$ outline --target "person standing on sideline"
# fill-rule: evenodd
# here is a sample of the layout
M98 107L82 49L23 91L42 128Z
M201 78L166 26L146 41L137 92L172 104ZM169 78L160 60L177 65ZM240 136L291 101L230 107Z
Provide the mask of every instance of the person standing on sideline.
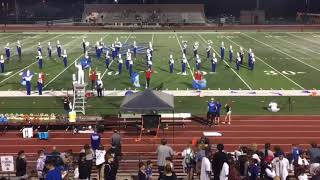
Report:
M222 105L220 101L218 100L217 99L216 105L217 111L216 109L215 123L215 124L219 124L220 122L220 114Z
M98 97L102 97L103 95L102 90L103 92L103 83L100 77L99 76L97 82L96 80L96 85L97 95Z
M157 162L159 174L159 180L163 178L164 174L164 170L166 163L166 158L171 157L175 155L175 153L171 147L167 145L167 140L163 139L162 138L161 143L158 147L156 151L157 157Z
M226 114L223 124L227 123L227 119L228 119L228 123L230 126L231 122L231 105L230 104L226 104L225 106Z
M18 177L20 179L26 179L27 173L27 162L25 158L25 152L23 150L18 152L18 157L16 159L15 170L16 168L16 177Z
M92 88L93 91L96 83L97 77L96 69L92 69L94 70L90 70L90 77Z
M152 74L152 71L149 67L145 74L146 78L146 88L149 88L150 86L150 82Z
M210 102L208 102L208 110L207 114L208 126L211 127L213 123L213 121L215 117L217 108L216 107L216 103L214 101L214 97L213 99L212 97Z
M66 96L65 95L64 100L63 104L64 102L64 108L66 116L65 114L65 119L67 122L67 117L68 117L70 110L71 112L72 106L70 100L68 96Z

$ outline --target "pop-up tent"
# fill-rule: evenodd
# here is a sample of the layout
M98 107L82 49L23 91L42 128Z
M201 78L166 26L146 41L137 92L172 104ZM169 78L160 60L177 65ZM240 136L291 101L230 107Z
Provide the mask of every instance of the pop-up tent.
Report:
M155 115L161 112L168 112L172 113L173 123L174 121L174 96L162 92L149 89L145 89L147 90L139 92L133 94L129 96L125 96L125 97L120 107L120 111L122 112L129 113L138 113L148 115ZM173 139L174 137L174 125L173 127ZM138 139L141 139L142 130L140 133L140 138ZM159 130L159 125L158 128Z
M153 114L156 112L173 112L174 110L174 96L158 91L147 89L144 91L135 93L129 96L126 96L123 101L120 107L121 111L124 112L133 112L138 113L149 114L149 113Z

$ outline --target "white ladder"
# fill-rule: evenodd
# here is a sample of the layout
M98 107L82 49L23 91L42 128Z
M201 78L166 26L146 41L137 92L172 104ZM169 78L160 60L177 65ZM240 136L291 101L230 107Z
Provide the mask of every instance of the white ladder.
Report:
M85 97L86 91L85 89L86 85L84 84L80 84L76 83L73 85L74 89L73 105L73 109L76 113L80 113L85 114L85 110L86 96Z

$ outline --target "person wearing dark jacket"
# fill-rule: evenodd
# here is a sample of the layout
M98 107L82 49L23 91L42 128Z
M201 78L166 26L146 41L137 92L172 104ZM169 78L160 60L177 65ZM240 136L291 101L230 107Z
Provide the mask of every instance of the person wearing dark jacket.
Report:
M91 172L90 171L88 162L86 160L86 154L84 153L80 153L79 156L78 169L79 167L79 180L89 180L89 176Z
M146 167L144 162L140 162L139 165L138 180L147 180L147 175L145 169L146 171Z
M177 175L176 177L175 171L174 173L170 164L166 164L164 171L164 175L162 179L163 180L177 180Z
M116 173L114 163L114 159L112 155L108 153L106 155L106 163L104 165L104 179L107 180L116 180Z
M222 144L218 144L217 147L218 152L216 152L213 156L212 166L214 175L214 180L219 180L220 178L219 179L220 174L223 164L227 158L227 156L225 152L223 152L224 148L224 145Z
M18 153L18 157L16 159L16 177L21 177L19 178L24 179L23 177L27 176L26 175L27 161L26 163L25 155L24 151L19 151Z

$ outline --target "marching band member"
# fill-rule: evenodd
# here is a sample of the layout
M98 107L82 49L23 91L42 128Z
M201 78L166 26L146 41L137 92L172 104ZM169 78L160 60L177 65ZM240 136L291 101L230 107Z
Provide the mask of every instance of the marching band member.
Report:
M233 52L232 45L230 45L229 54L229 61L232 62L233 58Z
M255 57L253 52L251 55L251 61L250 65L251 63L250 69L253 70L254 70L255 61Z
M183 53L186 54L187 54L187 48L188 44L187 46L187 41L182 41L183 45Z
M129 62L131 59L131 53L129 48L126 54L126 58L127 56L126 60L125 65L126 63L126 68L128 71L129 67Z
M56 44L57 50L57 54L60 59L62 51L61 47L60 42L61 41L57 40L57 46Z
M224 60L225 53L225 49L224 42L222 41L220 49L221 60Z
M206 49L207 57L208 60L210 57L212 46L211 48L211 43L208 42L208 45Z
M196 57L196 69L199 70L200 70L201 66L201 60L199 56L199 54L197 54Z
M26 83L26 87L27 95L30 95L31 93L31 82L33 75L28 69L24 77L22 78L24 79Z
M116 50L114 44L112 44L110 48L111 49L112 57L113 61L117 55L116 54Z
M52 49L51 44L52 43L48 42L48 46L47 49L48 53L48 57L51 58L52 56Z
M133 59L132 61L131 56L130 54L129 65L129 72L130 78L132 76L133 70Z
M194 57L196 57L197 53L198 55L198 51L199 43L198 42L195 42L193 46Z
M21 49L21 45L19 39L17 42L17 48L16 46L17 50L17 53L19 58L21 58L22 53Z
M170 73L173 73L174 69L174 61L173 56L174 55L170 54L169 61L169 65Z
M217 59L215 55L215 53L212 54L211 67L212 73L215 73L216 71Z
M133 44L133 48L134 58L136 58L137 48L136 41L134 41Z
M107 49L106 53L106 57L105 62L107 68L109 68L110 63L110 59L109 52Z
M82 40L83 51L85 54L86 50L86 42L84 37Z
M149 46L151 57L153 54L153 49L152 44L153 43L149 42Z
M244 54L243 49L244 48L240 47L240 60L241 58L240 64L244 64L243 63Z
M122 72L122 67L123 61L121 57L121 54L119 54L118 57L119 57L118 62L118 71L120 75Z
M38 75L38 77L37 86L39 95L42 95L43 86L44 82L44 73L40 72Z
M5 47L5 52L7 61L8 60L10 60L10 54L11 56L9 44L8 42Z
M39 69L42 69L43 65L43 58L41 52L42 51L38 51L38 56L37 57L38 61Z
M5 61L3 55L0 55L0 63L1 73L4 73L4 63Z
M237 54L236 67L237 70L240 70L241 60L240 54L238 52Z
M253 53L251 48L249 48L248 57L248 66L250 69L251 65L251 61L252 63L251 57L252 59L252 53Z
M182 64L182 75L186 75L187 74L186 71L186 67L187 59L185 54L183 54L183 57L181 62Z
M67 53L65 49L64 51L64 54L62 55L63 59L64 66L66 69L68 62L67 57Z
M42 49L41 44L42 43L38 42L37 51L41 53L42 53Z

